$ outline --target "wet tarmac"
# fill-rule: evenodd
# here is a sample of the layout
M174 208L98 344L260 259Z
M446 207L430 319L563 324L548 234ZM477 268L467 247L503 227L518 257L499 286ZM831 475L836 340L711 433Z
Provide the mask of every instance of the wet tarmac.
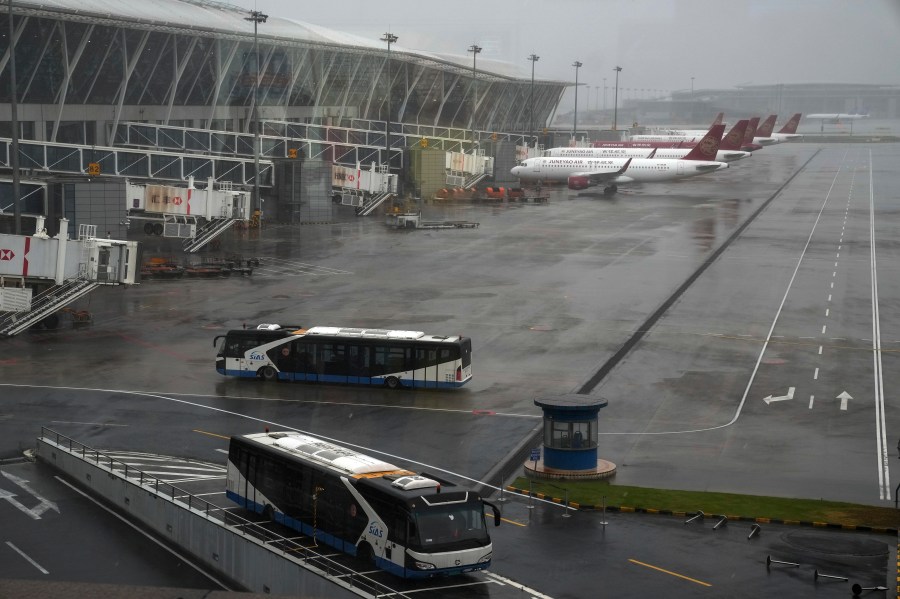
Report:
M228 234L222 251L261 259L251 276L148 282L132 289L105 288L72 307L92 312L90 327L31 332L0 342L0 458L15 458L46 425L93 446L224 462L220 437L275 427L295 428L385 455L395 461L497 486L522 472L518 457L542 422L534 398L585 390L610 402L600 414L600 456L617 464L618 484L838 500L892 507L898 481L896 446L900 425L896 396L900 334L896 215L900 206L899 146L785 144L767 148L723 172L677 183L625 188L613 199L555 188L547 204L423 205L427 219L479 221L478 229L393 230L376 218L339 217L333 225L278 226ZM474 380L454 391L406 390L232 380L215 374L213 338L227 330L263 322L407 329L472 337ZM571 590L533 580L535 563L546 563L577 542L602 543L599 527L588 525L557 534L537 525L524 527L541 541L521 556L504 549L498 532L496 571L549 595L580 597L592 580L574 565ZM179 256L175 244L143 236L145 257ZM630 565L622 563L607 574L613 585L626 583ZM666 528L665 520L649 518L636 527ZM676 554L685 540L674 536L668 550ZM643 533L635 532L635 547L651 543ZM715 549L701 537L690 542Z

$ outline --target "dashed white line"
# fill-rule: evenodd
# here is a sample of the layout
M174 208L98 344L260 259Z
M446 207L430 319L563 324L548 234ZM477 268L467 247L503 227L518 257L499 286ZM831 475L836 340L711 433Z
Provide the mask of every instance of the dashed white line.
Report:
M818 354L821 355L823 351L823 346L819 346L818 350Z
M819 368L817 367L814 372L813 379L813 380L817 380L818 378L819 372Z
M814 395L810 395L810 398L808 408L811 409L813 408L814 400Z
M821 334L824 335L826 331L827 325L823 325L822 329Z
M825 316L828 317L830 313L830 309L826 307Z

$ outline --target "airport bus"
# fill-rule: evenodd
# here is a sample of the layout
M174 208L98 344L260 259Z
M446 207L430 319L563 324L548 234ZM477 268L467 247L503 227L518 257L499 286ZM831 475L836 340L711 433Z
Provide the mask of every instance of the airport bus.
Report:
M231 437L228 457L226 495L233 502L348 554L358 556L379 568L405 578L421 578L464 573L489 568L492 557L492 545L484 512L485 506L492 508L495 527L500 525L500 511L471 490L462 489L432 475L418 474L329 442L296 432L267 432Z
M263 324L254 329L231 330L226 334L215 337L213 345L217 347L216 370L221 375L289 381L311 381L368 385L383 385L393 389L401 387L434 388L451 388L463 386L472 378L472 352L471 339L466 337L429 335L416 331L369 329L320 326L309 328Z

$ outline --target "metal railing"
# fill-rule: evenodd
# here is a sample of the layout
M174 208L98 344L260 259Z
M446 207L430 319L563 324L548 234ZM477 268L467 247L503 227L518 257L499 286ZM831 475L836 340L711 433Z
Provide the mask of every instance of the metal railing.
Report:
M52 443L57 447L86 462L92 463L109 473L169 501L174 505L243 536L257 540L266 548L292 561L300 561L309 568L315 568L324 576L332 578L338 577L352 588L360 589L375 596L388 595L395 597L410 597L405 594L376 581L348 567L297 542L296 536L289 538L264 528L267 522L258 522L245 518L194 495L178 486L160 479L99 450L92 448L47 427L41 426L40 440Z

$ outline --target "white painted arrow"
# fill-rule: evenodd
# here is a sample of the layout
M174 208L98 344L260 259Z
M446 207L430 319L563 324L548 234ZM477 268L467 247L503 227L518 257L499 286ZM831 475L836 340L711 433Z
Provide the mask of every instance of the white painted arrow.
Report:
M12 505L24 513L30 516L34 519L40 519L40 515L36 514L30 509L25 506L15 499L15 494L4 490L0 488L0 500L4 500L9 502Z
M51 509L59 513L60 511L56 503L46 499L41 496L30 487L27 480L20 478L3 470L2 475L40 501L38 505L31 509L26 509L29 514L35 519L40 519L40 516L49 509ZM0 498L5 499L13 503L18 504L17 507L22 506L16 501L11 499L14 495L6 492L0 491L4 495L0 495Z
M845 391L844 391L836 397L841 400L840 410L846 411L848 406L848 400L853 398L850 394Z
M781 396L774 396L770 395L762 399L767 403L767 405L773 402L788 400L793 399L795 387L789 387L787 395Z

